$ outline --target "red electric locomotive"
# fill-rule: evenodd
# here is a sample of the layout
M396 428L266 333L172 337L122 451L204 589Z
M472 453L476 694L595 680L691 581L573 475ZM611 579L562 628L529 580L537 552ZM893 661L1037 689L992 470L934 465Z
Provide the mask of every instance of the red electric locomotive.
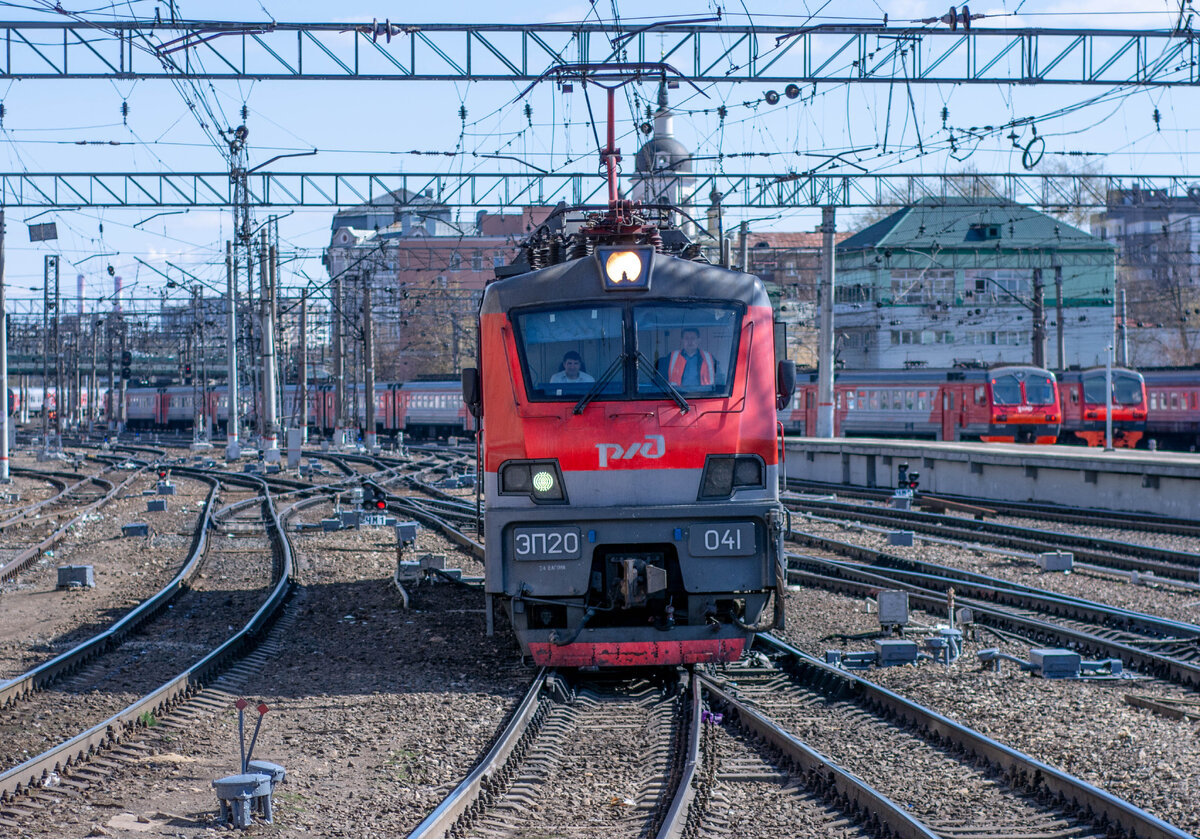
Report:
M464 370L464 398L480 418L486 503L486 589L490 601L504 604L524 653L537 664L572 666L670 665L737 660L753 632L781 622L784 587L776 401L777 374L771 304L759 278L660 252L643 236L606 234L604 225L573 234L594 253L491 283L481 303L479 369ZM542 229L527 248L535 265L560 249L561 232ZM777 368L785 402L790 393L790 362ZM623 228L637 230L637 219L627 217ZM765 614L774 592L774 616Z
M1063 436L1072 435L1089 446L1104 446L1107 420L1106 368L1100 367L1080 371L1072 370L1064 372L1060 378L1060 393L1063 412ZM1148 410L1145 380L1140 372L1124 368L1111 368L1112 440L1115 447L1134 448L1145 434Z
M1045 369L1024 365L1009 365L990 368L922 369L838 370L835 379L835 434L848 437L898 437L920 439L1055 443L1062 418L1054 374ZM810 435L816 427L817 373L802 375L792 404L780 412L780 419L787 431Z

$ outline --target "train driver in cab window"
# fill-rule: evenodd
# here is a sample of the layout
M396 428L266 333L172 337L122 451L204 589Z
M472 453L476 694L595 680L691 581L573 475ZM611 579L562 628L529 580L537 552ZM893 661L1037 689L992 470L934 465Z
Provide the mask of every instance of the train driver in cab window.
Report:
M565 353L559 367L559 370L552 375L549 381L550 384L578 384L594 382L594 378L586 372L580 353L572 350Z
M693 327L685 327L681 332L680 348L670 353L666 358L659 361L659 370L671 384L686 390L711 389L721 381L717 361L711 353L701 348L699 330Z

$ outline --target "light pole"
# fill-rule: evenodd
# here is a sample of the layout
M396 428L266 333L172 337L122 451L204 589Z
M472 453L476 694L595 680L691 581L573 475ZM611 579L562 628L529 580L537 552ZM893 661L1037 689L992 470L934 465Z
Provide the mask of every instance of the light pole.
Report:
M1106 391L1105 445L1105 451L1113 451L1112 426L1112 412L1113 408L1112 389L1112 370L1114 345L1110 343L1106 348L1106 369L1105 373Z

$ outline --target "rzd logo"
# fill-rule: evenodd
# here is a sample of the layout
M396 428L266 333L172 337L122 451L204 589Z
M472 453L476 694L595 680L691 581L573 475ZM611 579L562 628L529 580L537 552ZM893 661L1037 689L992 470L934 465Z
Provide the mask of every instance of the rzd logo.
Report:
M646 434L646 440L632 443L627 448L615 443L604 443L596 444L599 454L599 468L607 468L610 460L629 460L640 454L643 457L651 459L661 458L665 453L665 441L663 435L656 435Z

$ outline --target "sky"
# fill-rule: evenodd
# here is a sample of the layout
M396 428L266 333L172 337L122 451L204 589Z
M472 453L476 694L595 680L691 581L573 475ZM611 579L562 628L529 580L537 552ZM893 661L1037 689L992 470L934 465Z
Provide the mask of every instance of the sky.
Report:
M544 83L522 97L523 84L500 82L201 82L191 85L156 80L0 81L0 166L7 172L224 171L228 166L216 131L241 124L244 107L251 167L280 154L319 151L316 155L272 163L272 171L436 171L450 174L481 168L478 155L505 155L518 160L486 160L487 168L517 170L524 164L593 172L596 146L584 97ZM772 107L763 103L763 86L726 84L674 91L676 136L698 156L698 171L718 165L782 174L809 169L829 154L842 153L858 172L1022 172L1022 150L1037 134L1046 144L1041 166L1115 174L1189 174L1199 169L1188 138L1198 112L1195 89L1112 89L1080 86L826 85ZM83 274L87 309L110 307L111 267L135 302L185 298L183 288L167 289L165 275L224 288L224 244L232 230L232 211L28 210L8 210L5 273L11 312L40 311L44 256L62 256L61 289L69 302ZM559 5L464 2L425 4L259 0L232 2L175 2L183 19L363 23L407 13L392 23L524 23L620 21L631 28L648 23L635 4L610 0ZM659 0L652 20L720 15L728 24L799 25L834 23L902 23L946 14L946 0L807 0L800 2ZM1085 5L1069 0L977 0L975 26L1158 30L1174 27L1179 5L1156 0L1099 0ZM257 210L256 223L278 213L285 287L320 286L328 279L319 257L329 241L332 210ZM73 17L99 23L170 14L163 0L80 0L61 4ZM630 171L643 107L657 92L649 85L624 90L617 107L618 140ZM820 211L730 214L727 228L747 217L755 230L813 230ZM0 20L61 20L52 0L0 1ZM56 222L58 241L30 243L26 223ZM855 214L842 211L838 225L853 228ZM590 104L600 114L604 101L596 95ZM1009 130L982 130L1016 121Z

